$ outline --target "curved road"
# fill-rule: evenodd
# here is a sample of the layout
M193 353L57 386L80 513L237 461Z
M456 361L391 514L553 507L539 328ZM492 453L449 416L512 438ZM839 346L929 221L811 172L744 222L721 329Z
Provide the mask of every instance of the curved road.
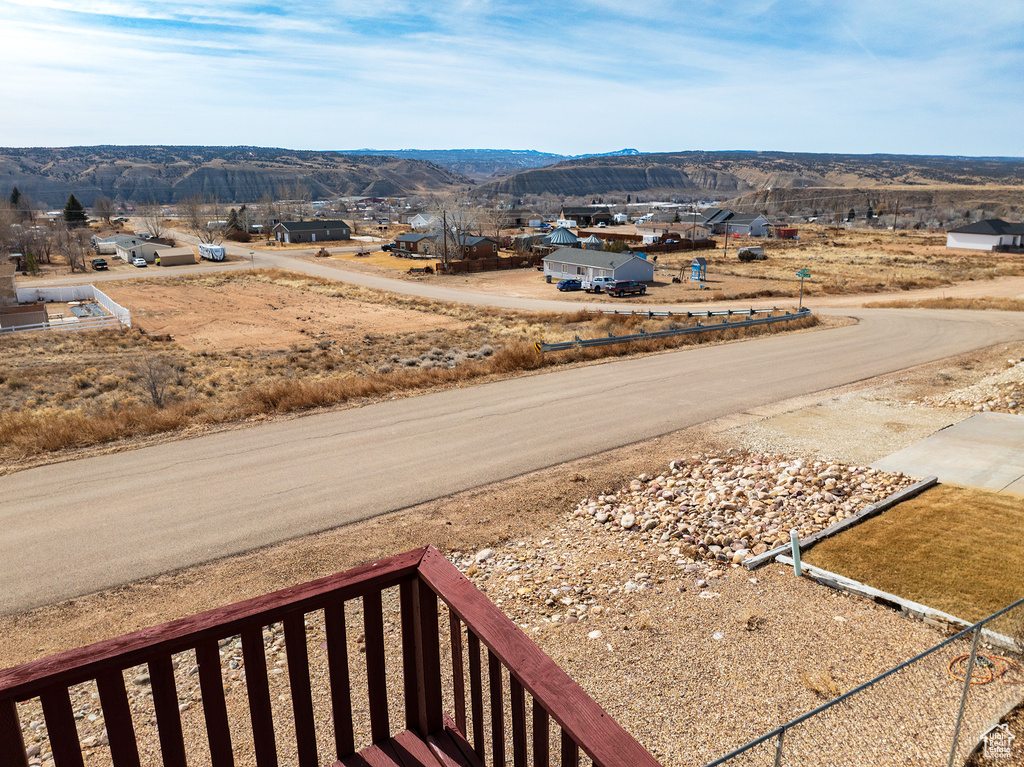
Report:
M340 525L792 397L853 382L1001 342L1024 339L1024 316L1014 313L926 311L855 310L859 324L819 332L774 337L565 370L419 396L32 469L0 478L0 613L20 610ZM393 282L424 295L428 285L345 273L344 279ZM464 299L501 305L494 297L455 292ZM337 270L304 261L305 272L322 269L339 279ZM519 308L541 304L565 304L512 299ZM286 256L263 254L259 261L291 261ZM615 417L579 419L585 413L612 413Z

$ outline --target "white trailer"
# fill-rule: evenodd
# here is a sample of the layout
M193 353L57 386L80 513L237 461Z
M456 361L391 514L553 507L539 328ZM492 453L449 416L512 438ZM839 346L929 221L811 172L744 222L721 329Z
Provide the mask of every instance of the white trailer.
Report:
M223 261L225 258L225 250L223 246L203 243L198 246L200 256L204 259L214 261Z

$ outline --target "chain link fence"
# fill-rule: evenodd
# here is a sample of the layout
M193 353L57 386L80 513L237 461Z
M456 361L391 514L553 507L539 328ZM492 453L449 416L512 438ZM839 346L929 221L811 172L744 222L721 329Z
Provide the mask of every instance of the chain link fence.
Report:
M712 762L706 767L811 767L839 765L846 767L882 767L886 765L961 766L984 735L1024 696L1024 598L898 666ZM1024 742L1015 746L1024 751Z

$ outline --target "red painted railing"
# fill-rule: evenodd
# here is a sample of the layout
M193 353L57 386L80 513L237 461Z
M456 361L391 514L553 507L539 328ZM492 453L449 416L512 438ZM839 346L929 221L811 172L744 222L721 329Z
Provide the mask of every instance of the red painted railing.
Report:
M430 546L295 587L0 671L0 765L28 767L20 705L39 699L55 767L79 767L85 763L70 693L71 686L95 681L109 742L109 760L116 767L141 767L140 746L122 672L142 664L148 665L159 748L165 767L184 767L188 750L183 732L173 655L195 651L210 763L216 767L235 765L219 642L240 634L254 759L258 767L277 766L279 753L265 653L264 628L282 623L295 743L286 744L300 767L318 766L323 750L342 760L359 749L354 728L346 601L362 600L366 694L371 743L385 742L403 728L390 721L397 702L388 700L383 593L398 587L405 728L425 738L451 724L441 702L446 697L454 708L454 723L483 764L505 765L508 749L515 767L528 764L548 767L552 750L550 732L552 720L560 731L557 745L562 767L578 764L581 750L598 766L659 767L657 762L567 675L435 549ZM317 744L306 617L320 610L323 615L333 744ZM450 665L441 650L439 598L446 604L449 621L444 642L450 650ZM486 650L486 691L481 651ZM533 702L527 722L527 694Z

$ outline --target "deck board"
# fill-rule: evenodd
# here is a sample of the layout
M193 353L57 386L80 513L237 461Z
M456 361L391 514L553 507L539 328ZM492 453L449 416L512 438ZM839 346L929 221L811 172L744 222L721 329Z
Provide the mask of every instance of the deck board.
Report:
M417 732L406 730L387 740L373 745L334 763L334 767L483 767L461 735L446 727L424 740ZM466 756L467 751L472 758Z

